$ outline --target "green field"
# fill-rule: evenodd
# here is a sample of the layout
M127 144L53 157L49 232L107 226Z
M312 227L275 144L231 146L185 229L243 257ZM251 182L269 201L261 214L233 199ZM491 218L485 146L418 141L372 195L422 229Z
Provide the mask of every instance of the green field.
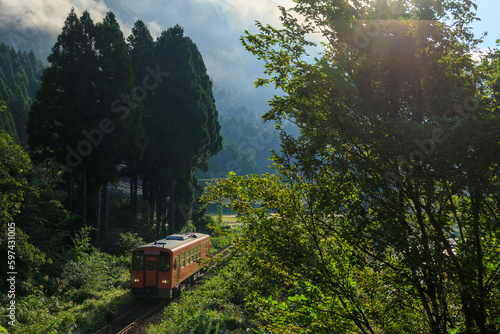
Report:
M228 225L238 223L238 222L237 218L235 214L225 214L222 216L222 220L223 224ZM216 214L209 214L209 216L216 220L218 219L218 215Z

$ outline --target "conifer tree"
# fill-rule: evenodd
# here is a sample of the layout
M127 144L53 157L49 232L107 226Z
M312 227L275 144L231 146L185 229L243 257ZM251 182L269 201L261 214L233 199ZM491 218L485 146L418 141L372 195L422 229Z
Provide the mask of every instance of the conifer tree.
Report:
M145 103L146 113L145 123L149 140L144 159L144 168L145 190L152 205L157 207L157 229L164 227L166 222L167 198L169 198L169 233L180 230L189 218L196 199L198 182L196 176L198 169L208 169L208 158L217 153L222 147L222 139L220 135L220 126L213 96L211 82L207 74L201 55L192 40L185 36L182 28L177 25L161 33L155 45L154 54L156 62L155 68L161 71L165 76Z
M163 159L169 162L170 186L165 189L170 196L169 219L169 232L172 233L181 229L188 219L196 199L196 187L198 183L196 173L198 169L207 169L207 159L221 149L222 140L219 134L220 126L218 122L218 115L213 98L212 85L209 79L200 53L190 38L184 36L183 29L177 24L161 34L157 42L156 53L160 66L169 73L166 84L162 86L160 95L164 97L164 101L161 105L162 117L168 126L166 134L163 138L164 144Z
M154 55L154 41L149 30L143 21L139 20L134 24L131 35L127 38L132 66L135 77L135 87L139 87L142 94L137 104L136 108L140 108L143 114L147 108L148 104L151 100L150 98L154 93L155 88L158 86L159 82L151 77L150 70L155 67L156 61ZM137 204L138 181L139 171L145 169L146 165L140 163L144 161L142 154L146 148L146 143L154 140L144 132L148 122L153 121L149 116L146 120L143 115L140 122L145 126L140 128L141 132L136 134L146 138L140 141L134 140L135 145L140 145L135 149L140 151L141 155L135 154L131 151L128 159L126 159L130 177L130 198L131 206L135 211ZM145 195L143 190L143 197Z
M33 52L27 54L26 52L16 51L12 48L2 43L0 46L0 98L5 102L6 108L5 115L10 114L9 117L13 119L14 125L14 132L9 132L10 135L24 147L27 143L27 135L25 127L31 103L35 96L36 92L39 88L39 79L41 75L43 64L35 56Z
M130 95L134 86L134 79L128 50L121 31L113 13L108 13L102 23L94 24L88 12L84 12L79 19L72 9L48 59L51 65L43 73L41 86L31 110L28 124L29 142L34 158L39 162L49 158L66 167L70 195L79 192L84 201L75 201L76 196L71 196L71 207L83 214L83 222L86 224L89 199L93 199L97 232L95 242L99 241L101 191L102 186L118 177L116 166L124 160L131 141L135 139L134 130L140 117L136 109L126 107L126 102L122 101L122 96Z

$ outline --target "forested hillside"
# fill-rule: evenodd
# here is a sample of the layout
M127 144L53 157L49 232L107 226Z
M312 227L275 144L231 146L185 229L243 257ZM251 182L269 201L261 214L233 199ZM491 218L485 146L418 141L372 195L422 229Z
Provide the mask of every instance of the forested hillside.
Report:
M243 98L236 92L221 88L215 88L214 95L220 116L221 130L224 139L224 146L222 151L217 155L209 160L210 165L210 169L208 173L201 173L200 178L226 177L230 171L239 175L258 174L272 172L271 165L272 151L276 152L280 151L280 142L279 134L276 132L272 123L262 123L262 116L266 110L257 110L240 102ZM285 127L289 133L293 135L297 135L297 129L290 124Z
M198 170L208 170L207 160L221 149L220 125L211 86L201 55L192 40L183 35L183 29L178 25L163 32L155 43L143 21L137 21L126 42L113 13L109 11L102 23L94 23L87 11L79 18L72 9L48 59L50 64L43 74L41 87L32 106L27 126L33 159L38 163L48 163L62 170L65 190L69 195L67 206L73 212L81 215L83 226L92 221L96 229L95 241L98 245L101 226L102 206L107 204L107 184L117 181L121 175L131 178L131 207L137 211L137 179L142 178L144 211L156 214L157 235L168 226L171 233L181 229L190 218L192 205L197 199L198 182L196 177ZM118 164L126 166L119 174ZM167 198L171 198L167 217Z
M43 65L40 59L37 59L33 51L27 52L20 51L1 43L0 46L0 100L4 100L6 108L0 114L0 129L5 131L12 137L19 141L25 147L27 143L27 134L25 128L31 104L40 86L40 78L43 69Z
M149 240L193 226L193 220L204 218L196 211L201 188L197 178L199 171L208 171L208 160L222 149L222 140L218 113L212 91L212 84L197 46L178 24L166 30L154 41L145 23L138 20L126 39L113 13L109 11L101 22L94 22L87 11L78 16L73 9L69 14L48 58L48 64L44 69L32 52L26 53L1 45L1 87L6 103L0 102L0 191L1 251L5 260L0 265L3 272L16 272L16 283L11 284L12 297L1 294L2 305L17 302L17 325L3 316L13 330L39 333L57 327L60 332L71 332L86 316L77 315L78 319L53 319L48 321L28 315L35 309L53 308L51 304L43 302L45 294L63 303L79 304L95 297L103 299L113 285L122 297L128 282L127 257L132 246L143 242L141 236ZM110 197L107 191L109 186L121 178L130 178L130 193L126 200ZM4 280L0 285L4 292L10 284ZM28 145L24 149L16 139L23 139ZM139 197L138 180L142 180L142 192ZM43 312L50 318L53 311Z

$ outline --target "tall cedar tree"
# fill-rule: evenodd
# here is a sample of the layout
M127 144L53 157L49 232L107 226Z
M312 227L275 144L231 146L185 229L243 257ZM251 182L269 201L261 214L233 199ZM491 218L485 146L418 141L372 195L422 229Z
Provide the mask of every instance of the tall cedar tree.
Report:
M48 59L51 65L43 72L41 87L32 106L28 122L29 144L36 162L42 162L49 159L64 167L70 195L70 207L73 211L82 212L85 225L91 201L95 214L95 225L97 229L95 243L99 243L101 190L104 184L117 178L117 165L125 160L131 141L138 138L137 122L140 118L141 108L126 108L122 99L130 95L134 86L134 77L126 43L113 13L109 12L101 23L94 24L88 12L84 12L80 20L72 9L56 42Z
M156 62L154 54L154 50L155 44L149 30L142 20L138 20L132 29L131 35L127 38L132 65L136 80L135 85L143 88L144 95L142 99L142 104L137 107L142 108L145 113L152 101L151 96L155 94L156 87L161 83L151 77L151 69L156 70ZM147 160L141 156L131 159L127 159L127 165L129 169L130 177L130 198L131 206L135 211L137 204L138 180L139 174L145 176L144 172L141 172L148 164ZM144 132L143 136L147 136L147 140L136 142L142 144L141 153L144 152L146 144L153 145L154 139L149 133L145 133L145 127L143 127ZM141 119L141 123L146 125L149 129L148 122L153 121L149 114L145 114L146 119ZM149 187L143 187L143 200L149 198L144 191ZM143 179L143 185L148 181Z
M208 159L222 149L222 138L220 134L220 126L212 90L212 84L207 74L201 54L191 39L184 36L182 28L177 25L161 33L155 45L154 54L159 68L168 74L164 81L158 85L150 99L146 101L147 115L145 120L149 141L144 160L145 191L148 195L152 205L156 202L158 234L160 228L165 226L167 198L170 197L169 216L169 232L173 233L180 230L190 217L193 206L199 194L196 174L199 169L207 170L208 166Z

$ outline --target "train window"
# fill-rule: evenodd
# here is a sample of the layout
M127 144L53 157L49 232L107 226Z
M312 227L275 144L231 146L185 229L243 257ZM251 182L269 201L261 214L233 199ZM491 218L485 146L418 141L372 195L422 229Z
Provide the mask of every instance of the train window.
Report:
M165 272L169 272L170 270L170 253L165 252L161 252L160 254L159 265L159 271Z
M156 261L147 261L147 271L155 271L156 269Z
M182 253L181 258L181 267L185 267L186 260L185 262L186 253L184 253L186 252Z
M133 255L133 270L136 271L140 271L144 270L144 251L136 251Z
M187 253L187 264L189 265L191 263L191 259L192 249L189 249Z
M198 259L202 258L201 257L201 245L199 245L198 248Z

